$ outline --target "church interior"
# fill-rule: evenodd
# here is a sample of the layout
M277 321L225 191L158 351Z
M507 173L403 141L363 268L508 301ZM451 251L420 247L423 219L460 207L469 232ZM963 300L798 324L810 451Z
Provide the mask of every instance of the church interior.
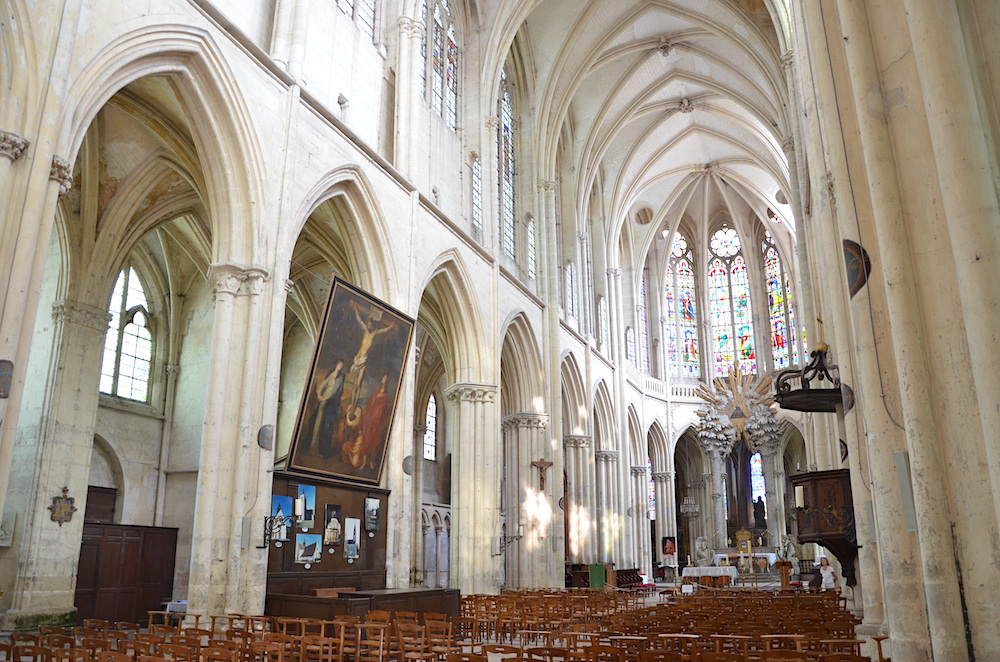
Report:
M993 0L30 0L0 1L0 633L79 624L89 617L126 621L179 604L190 614L274 614L308 608L340 609L396 591L451 599L624 583L747 585L750 576L802 587L833 569L833 590L873 659L876 636L898 662L1000 660L1000 441L1000 6Z

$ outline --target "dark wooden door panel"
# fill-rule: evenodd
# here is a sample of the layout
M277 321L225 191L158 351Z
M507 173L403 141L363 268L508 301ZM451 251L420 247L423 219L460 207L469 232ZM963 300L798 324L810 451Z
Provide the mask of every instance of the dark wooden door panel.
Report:
M171 599L176 547L176 529L119 525L88 522L84 527L76 592L77 621L82 624L83 618L145 622L148 611L161 609L163 601Z

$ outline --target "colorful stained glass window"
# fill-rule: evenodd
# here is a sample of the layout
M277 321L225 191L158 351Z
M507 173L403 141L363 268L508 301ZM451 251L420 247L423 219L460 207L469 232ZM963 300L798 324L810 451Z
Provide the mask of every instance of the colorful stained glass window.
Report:
M498 128L497 139L498 173L498 203L500 219L501 245L503 252L508 258L516 259L514 193L515 158L514 153L513 108L505 69L501 72L500 89L500 97L498 101L498 115L500 120Z
M527 225L527 259L528 275L530 279L535 279L537 275L536 244L535 227L535 222L532 218Z
M710 244L708 275L711 323L716 375L726 375L732 367L748 373L756 372L756 357L750 287L746 263L742 254L742 248L739 237L734 229L724 227L713 234Z
M771 332L773 361L775 369L783 369L799 362L800 355L796 350L796 328L790 281L784 267L777 248L769 231L765 231L762 248L768 296L768 309Z
M647 456L647 492L648 518L651 520L656 520L656 509L655 486L652 474L651 460Z
M694 262L692 252L684 236L679 233L675 233L666 273L664 294L665 298L667 354L672 376L679 377L698 378L700 374L698 328L697 324L695 276L692 266Z
M436 398L432 393L429 398L425 414L425 429L423 443L423 458L429 460L436 460L437 432L437 415Z
M152 338L149 328L149 315L145 293L134 269L129 268L121 272L112 293L109 311L112 318L106 335L99 389L103 392L132 400L147 401L152 357Z
M766 499L765 486L765 481L762 468L761 453L754 453L749 460L750 464L751 498L755 502L759 497Z

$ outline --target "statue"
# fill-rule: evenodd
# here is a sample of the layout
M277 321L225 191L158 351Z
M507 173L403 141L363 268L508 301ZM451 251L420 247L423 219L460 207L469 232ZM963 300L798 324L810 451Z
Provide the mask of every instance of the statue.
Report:
M796 547L790 536L784 535L782 538L782 544L778 551L779 560L791 561L791 575L796 577L799 573L799 563L796 554Z
M712 566L712 555L709 547L707 538L704 536L699 536L696 541L696 565L700 567Z
M753 502L753 510L755 527L760 528L766 527L765 514L765 505L762 497L758 497L756 501Z

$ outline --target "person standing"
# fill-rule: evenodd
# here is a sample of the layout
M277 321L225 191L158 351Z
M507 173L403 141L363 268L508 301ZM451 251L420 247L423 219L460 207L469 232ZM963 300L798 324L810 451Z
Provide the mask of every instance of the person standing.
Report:
M823 555L820 559L819 571L821 579L820 588L823 590L836 588L836 582L838 578L837 574L833 567L830 566L828 558Z

